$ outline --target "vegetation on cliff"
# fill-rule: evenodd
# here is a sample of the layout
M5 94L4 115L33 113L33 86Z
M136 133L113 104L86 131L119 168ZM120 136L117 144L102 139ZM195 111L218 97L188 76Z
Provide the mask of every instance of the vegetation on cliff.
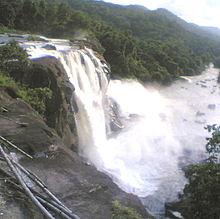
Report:
M184 217L184 218L189 219L193 218L204 219L209 218L218 219L220 214L220 209L219 205L220 201L220 188L219 184L220 180L220 165L219 161L220 149L220 126L215 125L206 127L211 134L211 137L207 139L206 149L209 154L209 158L206 163L199 164L190 166L185 170L185 174L189 181L184 189L184 193L181 197L179 205L179 209Z
M101 1L83 0L56 1L46 0L18 0L12 1L0 0L0 23L4 26L19 30L28 31L43 34L54 37L64 37L71 38L79 36L82 38L89 36L94 42L99 41L104 49L104 56L111 66L113 75L118 75L124 77L135 77L143 81L150 81L154 80L166 83L173 80L180 75L190 75L197 74L210 62L216 57L220 55L219 42L206 32L198 27L196 31L187 23L183 25L184 21L164 9L159 9L155 11L150 11L143 7L131 6L120 6L107 3Z
M27 53L19 46L14 42L13 42L0 47L0 87L4 87L11 91L11 93L14 93L14 97L19 97L32 106L36 111L42 115L44 115L46 108L46 103L47 99L51 98L52 94L51 90L47 87L31 88L24 84L19 79L19 75L23 72L32 70L32 64L28 57Z
M143 217L135 211L135 209L128 207L126 207L120 204L120 202L116 200L112 202L112 219L143 219Z
M220 68L220 57L217 57L214 61L214 65L216 68Z

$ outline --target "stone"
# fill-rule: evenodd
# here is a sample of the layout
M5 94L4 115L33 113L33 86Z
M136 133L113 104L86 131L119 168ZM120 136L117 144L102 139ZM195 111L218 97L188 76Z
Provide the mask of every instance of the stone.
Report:
M208 107L208 109L213 110L217 107L216 106L215 104L209 104Z
M151 218L138 198L132 194L128 194L120 189L116 184L112 182L111 178L100 172L95 167L86 165L83 159L77 154L64 145L62 140L54 130L47 126L43 118L34 111L30 106L20 99L11 97L4 88L0 88L0 107L8 107L7 118L0 117L0 135L11 141L25 151L34 156L34 159L29 159L17 154L20 163L26 168L30 170L40 177L46 184L48 188L79 216L84 219L97 218L95 219L111 218L112 201L118 200L124 205L135 209L144 218ZM39 219L43 218L38 210L34 210L33 216L30 210L35 206L26 207L21 203L22 199L15 201L12 198L12 202L6 202L4 205L4 218L34 218ZM28 127L20 127L15 121L22 123L28 123ZM0 197L6 195L2 191L0 181ZM0 171L0 178L2 176Z
M206 114L204 113L203 113L199 111L196 113L196 116L201 117L199 116L204 116Z
M220 71L218 77L217 82L220 83Z
M47 45L43 46L44 49L51 50L56 50L56 47L54 45L50 44L45 44Z

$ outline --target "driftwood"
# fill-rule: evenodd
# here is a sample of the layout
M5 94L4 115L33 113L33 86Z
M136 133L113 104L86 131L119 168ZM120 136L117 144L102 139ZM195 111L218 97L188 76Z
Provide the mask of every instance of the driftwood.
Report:
M46 201L38 196L36 196L37 199L48 208L54 211L55 212L61 217L65 219L73 219L67 215L62 211L55 206Z
M49 200L45 198L45 197L38 193L36 193L36 197L38 198L39 197L48 203L52 205L63 212L64 213L72 219L79 219L79 217L73 213L71 211L71 213L64 208L60 205L59 205L55 202L53 200ZM34 191L33 191L34 193L36 192Z
M72 211L70 210L61 202L51 193L43 182L34 174L27 170L21 165L18 163L14 161L11 161L24 173L37 185L53 200L64 208L69 212L72 213Z
M10 146L12 147L21 153L29 158L33 159L33 157L18 147L6 139L4 137L0 136L0 140L1 140L6 143Z
M52 200L47 200L49 199L39 193L35 190L34 189L29 187L30 190L41 203L43 205L46 207L51 206L51 208L52 210L56 208L56 212L60 214L61 211L63 213L61 214L65 217L63 218L80 219L78 216L72 213L71 213L64 208L63 207ZM7 183L11 184L11 186L15 188L17 190L21 192L24 192L23 188L19 185L16 179L7 172L0 168L0 172L6 176L7 178ZM59 212L58 210L59 208ZM70 217L67 217L68 216Z
M1 107L1 110L4 112L8 112L8 111L5 107Z
M0 151L2 155L5 159L5 160L10 168L14 174L19 183L21 184L25 192L30 198L35 205L39 208L43 215L44 215L49 219L55 219L44 207L33 194L27 186L20 175L17 170L13 165L7 154L4 151L1 145L0 146Z
M69 209L50 192L46 186L41 180L40 178L33 173L28 170L27 170L21 165L13 160L10 156L5 153L3 148L0 144L0 150L2 157L0 155L0 160L6 162L14 174L16 178L15 180L9 173L8 173L1 169L0 170L8 177L14 179L7 182L11 183L17 189L26 193L26 194L38 208L39 208L43 215L44 215L49 219L55 219L55 217L46 209L49 209L61 217L65 219L81 219L76 215ZM39 187L43 190L42 191L50 198L45 198L44 196L40 194L32 188L31 188L27 185L26 184L19 172L18 169L22 171L27 177Z

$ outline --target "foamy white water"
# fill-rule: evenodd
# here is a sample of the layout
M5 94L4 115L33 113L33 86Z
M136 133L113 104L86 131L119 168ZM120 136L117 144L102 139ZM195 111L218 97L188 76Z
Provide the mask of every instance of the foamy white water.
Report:
M205 158L205 138L208 134L204 129L205 125L218 122L220 115L220 87L217 83L218 71L212 67L199 76L182 78L186 81L178 81L168 87L151 88L144 86L136 81L121 80L110 81L109 86L106 74L107 66L97 58L91 50L87 49L80 50L74 49L66 42L51 41L57 50L48 50L44 48L42 43L27 43L23 45L28 51L32 59L44 56L53 56L60 60L66 71L70 81L75 87L74 97L79 109L75 114L79 143L79 152L100 170L108 174L118 186L127 192L135 194L142 198L146 206L154 213L159 213L163 210L165 201L173 201L182 190L186 182L181 167L187 164L200 161ZM108 96L118 104L120 111L120 117L124 124L125 128L115 135L107 136L106 132L105 101Z

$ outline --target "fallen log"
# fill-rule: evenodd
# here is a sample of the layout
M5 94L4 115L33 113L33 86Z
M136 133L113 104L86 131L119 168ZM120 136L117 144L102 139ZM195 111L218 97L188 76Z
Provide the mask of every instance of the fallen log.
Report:
M55 219L46 209L33 194L25 183L20 175L17 170L13 165L7 154L4 151L1 145L0 146L0 151L5 160L18 181L22 186L24 190L24 191L27 195L32 201L40 210L44 216L49 219Z
M28 195L37 207L39 207L42 213L44 212L47 215L44 214L47 218L51 219L51 217L47 217L51 213L45 208L48 208L60 216L61 216L65 219L81 219L76 215L69 209L50 192L46 186L37 175L36 175L30 171L25 169L23 166L13 160L10 156L5 153L1 145L0 146L0 151L2 155L0 158L1 161L5 161L8 165L14 174L16 178L16 179L13 177L8 173L1 169L0 170L2 172L8 177L12 178L14 180L12 181L7 181L13 184L20 192L21 190L24 192ZM40 194L32 188L27 185L18 171L18 169L24 173L27 177L39 187L40 187L45 194L49 197L49 200L42 195ZM36 202L36 198L37 200L39 203ZM18 185L21 184L21 186ZM52 215L52 218L54 218Z
M69 212L71 213L73 212L69 209L60 201L59 200L53 193L49 191L46 185L34 174L28 170L26 170L23 166L18 163L14 161L11 161L24 173L37 185L53 200L64 208Z
M9 145L24 155L31 159L33 159L33 157L21 149L17 146L12 143L6 139L4 137L0 136L0 140L1 140Z

